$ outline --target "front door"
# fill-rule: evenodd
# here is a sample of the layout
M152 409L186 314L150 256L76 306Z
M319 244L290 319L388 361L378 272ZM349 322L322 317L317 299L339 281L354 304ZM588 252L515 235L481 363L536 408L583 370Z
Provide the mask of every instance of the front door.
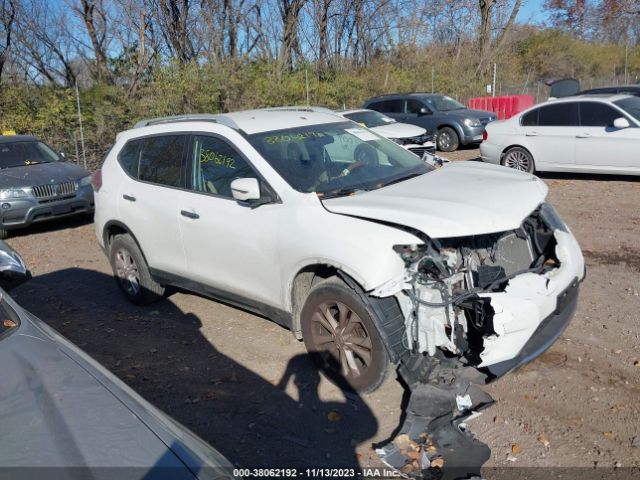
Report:
M624 114L613 107L602 102L580 102L580 126L577 133L576 148L576 166L596 170L606 170L607 168L629 170L640 170L640 128L633 126L626 128L618 129L613 126L614 120L621 117L628 118Z
M265 185L248 161L223 137L209 134L195 134L190 139L189 187L181 196L178 209L189 278L208 287L213 295L227 296L231 300L248 298L281 309L282 280L278 268L278 246L279 220L283 204L267 204L254 209L233 199L230 186L235 178L258 178L263 189Z

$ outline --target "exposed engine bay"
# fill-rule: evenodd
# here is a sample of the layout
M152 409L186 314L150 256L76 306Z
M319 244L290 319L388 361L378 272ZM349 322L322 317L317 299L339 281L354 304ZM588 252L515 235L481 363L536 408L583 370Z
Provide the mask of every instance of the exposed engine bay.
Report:
M551 207L544 204L522 222L520 228L514 231L468 237L433 240L426 238L423 245L401 245L394 248L404 261L406 269L402 278L392 280L375 290L371 295L383 297L396 295L406 320L406 348L414 353L423 353L433 357L438 349L459 356L464 364L472 366L482 365L485 339L502 334L494 323L495 311L490 294L505 291L511 279L528 273L543 277L561 265L556 255L556 242L554 231L559 221Z
M572 273L562 263L576 261L567 254L566 244L569 233L553 208L543 203L522 222L517 230L491 234L433 240L425 236L421 245L405 245L393 247L405 263L405 275L386 283L369 294L379 297L396 296L405 318L406 346L410 360L420 366L401 365L399 372L410 394L403 422L395 437L377 448L380 458L408 478L480 478L480 467L490 456L490 449L477 439L466 426L467 421L492 404L494 400L477 385L504 373L515 365L532 360L541 350L530 356L524 346L535 331L551 340L534 347L545 349L560 333L561 329L550 335L547 320L564 310L568 302L576 301L578 276L567 287L563 285Z

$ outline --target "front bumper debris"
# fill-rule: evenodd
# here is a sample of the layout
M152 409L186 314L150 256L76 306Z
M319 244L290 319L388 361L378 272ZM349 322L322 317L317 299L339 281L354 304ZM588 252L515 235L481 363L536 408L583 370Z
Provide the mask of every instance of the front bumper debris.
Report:
M490 450L466 428L465 421L493 403L491 397L481 390L481 386L535 359L550 347L568 325L576 309L580 282L585 276L584 261L576 240L551 207L543 204L518 230L480 238L446 240L432 243L425 237L425 247L400 246L396 250L405 261L407 268L404 276L386 283L369 294L380 297L395 296L406 317L406 344L412 348L402 358L398 371L410 395L403 422L392 439L378 448L377 452L383 461L408 477L457 479L479 477L481 465L490 457Z

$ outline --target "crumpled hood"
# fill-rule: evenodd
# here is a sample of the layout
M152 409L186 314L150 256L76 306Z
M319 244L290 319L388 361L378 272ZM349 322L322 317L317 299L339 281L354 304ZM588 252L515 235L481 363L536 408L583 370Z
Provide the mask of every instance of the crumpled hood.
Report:
M65 162L52 162L39 164L1 169L0 172L0 188L18 187L24 187L69 181L74 181L91 174L82 168L71 163Z
M423 175L378 189L353 195L323 200L323 205L330 212L403 225L420 231L433 238L455 237L500 232L518 228L522 222L546 197L548 187L535 176L503 167L475 162L452 162L439 169Z
M427 132L424 128L414 125L395 122L389 124L371 128L371 130L387 138L409 138L423 135Z

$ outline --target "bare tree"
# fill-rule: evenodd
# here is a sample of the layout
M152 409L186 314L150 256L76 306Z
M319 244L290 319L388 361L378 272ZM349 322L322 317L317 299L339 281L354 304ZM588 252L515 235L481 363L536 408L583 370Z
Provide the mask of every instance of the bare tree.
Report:
M194 48L189 35L191 2L188 0L159 0L159 12L160 24L165 41L177 60L183 65L188 63L195 55Z
M84 25L91 44L92 55L95 68L95 76L98 82L112 83L112 76L108 66L107 49L108 42L107 17L105 9L104 0L80 0L71 4L71 8L82 21Z
M291 69L293 65L294 55L301 54L298 36L298 32L300 16L301 11L307 0L279 0L278 6L282 22L282 40L280 50L278 57L278 62L281 67L285 67Z
M16 16L16 6L14 0L1 0L1 8L0 13L1 17L0 30L1 37L0 38L0 81L1 83L3 70L11 48L13 29Z

